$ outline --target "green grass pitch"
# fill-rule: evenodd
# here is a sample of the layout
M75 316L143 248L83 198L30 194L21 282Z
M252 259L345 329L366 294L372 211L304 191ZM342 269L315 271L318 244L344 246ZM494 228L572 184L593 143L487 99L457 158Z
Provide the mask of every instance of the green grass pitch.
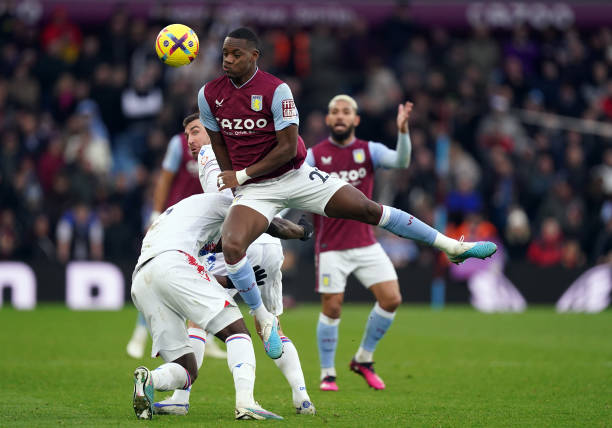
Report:
M315 331L318 305L303 305L286 312L281 319L285 331L298 348L311 397L319 413L314 417L293 414L290 390L280 372L266 356L259 341L254 341L257 358L256 398L266 408L284 416L286 421L261 423L278 426L319 426L342 427L372 426L433 427L550 427L573 426L596 427L612 426L612 310L596 315L558 315L549 307L534 308L522 314L481 314L468 307L451 307L435 312L426 307L405 305L400 308L393 326L376 352L377 370L388 386L385 391L369 390L362 379L348 370L349 360L359 344L370 305L346 305L342 317L337 361L339 393L319 392L318 387L318 360ZM131 407L133 369L141 362L129 358L124 351L135 321L136 311L131 306L119 312L72 312L59 305L44 305L31 312L18 312L5 306L0 312L0 426L232 426L254 423L233 421L234 390L232 380L225 361L206 359L192 393L190 414L185 417L160 416L151 421L137 421ZM153 369L162 362L146 357L142 363ZM163 398L167 393L158 393L157 398Z

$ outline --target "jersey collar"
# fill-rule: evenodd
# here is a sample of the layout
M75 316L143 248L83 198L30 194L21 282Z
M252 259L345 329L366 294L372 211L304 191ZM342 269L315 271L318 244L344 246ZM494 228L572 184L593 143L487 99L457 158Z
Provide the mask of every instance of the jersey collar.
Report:
M238 86L233 82L231 78L228 77L228 78L232 84L236 89L239 89L245 86L246 85L254 78L258 71L258 67L256 67L256 69L252 76L244 83L240 86Z

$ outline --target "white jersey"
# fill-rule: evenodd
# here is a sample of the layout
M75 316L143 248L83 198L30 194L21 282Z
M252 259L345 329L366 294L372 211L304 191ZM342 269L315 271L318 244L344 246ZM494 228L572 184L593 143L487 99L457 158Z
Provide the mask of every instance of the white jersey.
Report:
M170 207L155 220L149 229L143 241L141 252L135 269L136 273L146 261L164 252L174 250L182 251L192 256L197 257L201 254L211 253L221 237L221 227L232 201L231 197L224 193L216 193L195 194Z
M211 145L203 145L200 150L198 156L199 179L204 193L218 193L217 178L221 170L216 159L216 157ZM276 238L264 233L253 242L256 243L272 243L276 244L280 243L280 239ZM221 193L233 198L233 195L230 189L224 189Z

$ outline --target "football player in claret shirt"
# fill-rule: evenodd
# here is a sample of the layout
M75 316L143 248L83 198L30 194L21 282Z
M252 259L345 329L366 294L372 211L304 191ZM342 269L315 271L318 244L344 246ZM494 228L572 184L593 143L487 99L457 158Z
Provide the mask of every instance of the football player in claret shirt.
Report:
M330 217L350 219L381 227L399 236L425 243L445 252L451 261L458 263L470 257L487 258L497 250L493 242L468 243L449 238L407 213L389 206L382 206L366 197L361 191L338 178L310 166L304 162L306 151L303 140L298 136L298 112L288 85L270 74L258 69L257 60L260 54L258 38L250 29L240 28L228 34L223 43L222 52L224 75L205 84L197 94L201 119L208 132L218 162L222 170L218 177L218 189L234 188L235 192L234 202L224 223L222 232L223 252L229 276L261 325L266 351L271 358L281 357L283 346L279 335L276 318L263 306L251 264L246 256L247 247L267 229L269 223L277 213L286 208L295 208Z
M315 220L315 246L316 290L321 294L322 308L317 329L317 337L321 368L321 390L338 391L334 358L338 337L338 327L347 278L352 272L362 284L374 294L376 303L369 316L362 341L350 365L350 369L363 376L370 387L384 390L385 384L373 370L373 354L378 343L389 328L402 299L395 270L389 258L376 240L371 226L361 222L316 215ZM347 95L336 95L329 103L326 123L330 130L331 136L309 149L306 160L308 164L347 182L363 192L368 198L372 197L375 168L408 168L411 155L411 144L408 132L408 121L413 105L408 102L404 105L399 105L397 117L398 137L396 150L392 150L380 143L355 138L355 128L359 123L356 100Z

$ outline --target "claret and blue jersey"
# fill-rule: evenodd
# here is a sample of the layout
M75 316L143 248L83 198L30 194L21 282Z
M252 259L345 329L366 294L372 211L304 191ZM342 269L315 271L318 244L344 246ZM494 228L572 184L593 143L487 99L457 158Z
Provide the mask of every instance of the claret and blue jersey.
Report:
M371 200L374 183L374 173L376 168L394 168L405 166L403 159L399 159L397 151L390 149L381 143L356 139L346 145L338 144L327 138L308 150L306 160L308 164L339 178L347 182L362 191ZM315 248L316 253L327 251L343 250L368 246L376 243L373 228L369 225L358 221L332 218L316 215L315 220L315 231L316 235Z
M260 160L272 150L277 143L276 132L292 125L299 125L299 116L290 90L287 84L270 74L257 69L252 77L238 88L227 76L222 76L204 85L198 93L198 99L201 121L207 129L221 133L228 150L234 170L240 170L249 166ZM302 139L298 137L297 156L271 173L250 180L246 183L276 177L292 169L299 168L304 161L306 150Z

